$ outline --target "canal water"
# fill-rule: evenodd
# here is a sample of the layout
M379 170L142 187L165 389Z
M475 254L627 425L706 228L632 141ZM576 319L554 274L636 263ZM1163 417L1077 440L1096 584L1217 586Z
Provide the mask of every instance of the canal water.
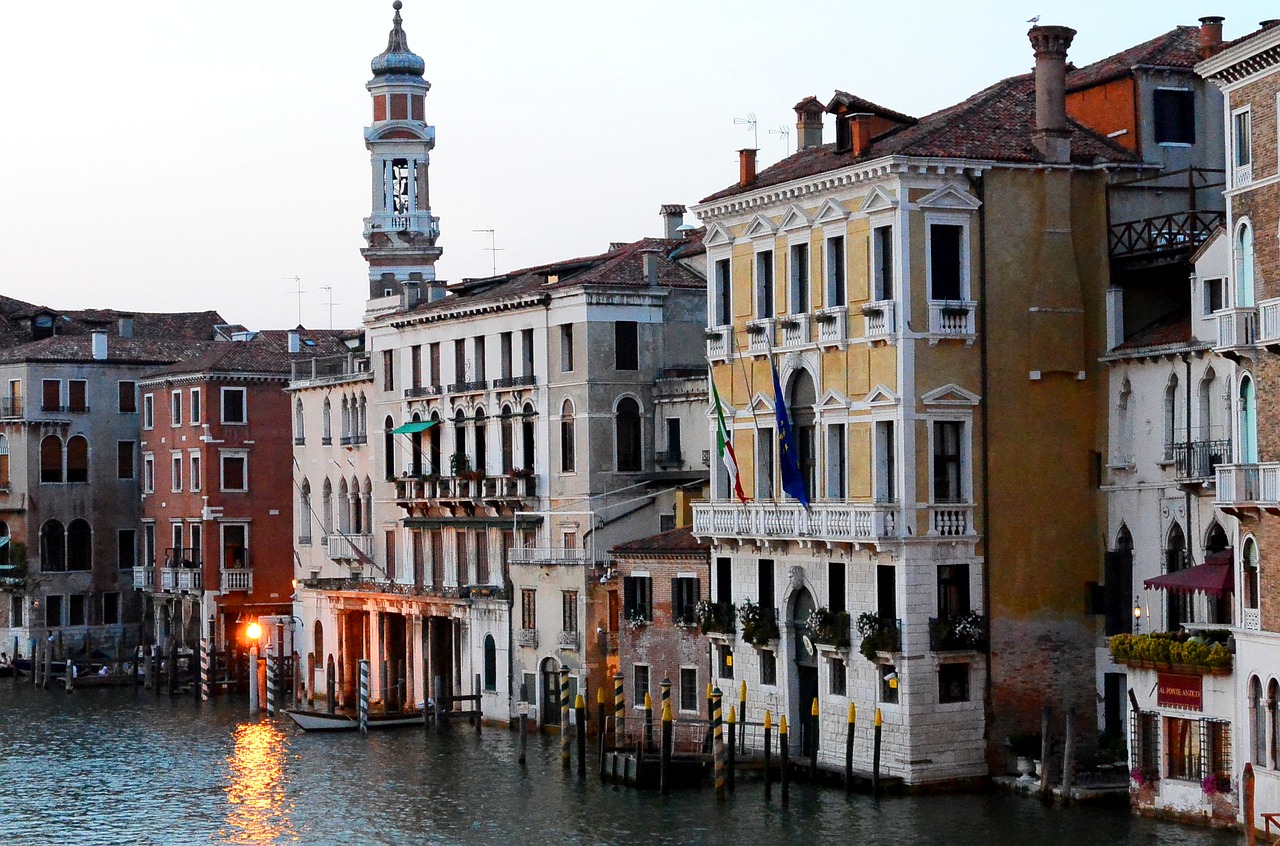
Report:
M584 844L727 844L738 845L847 843L861 846L1067 844L1216 846L1242 843L1242 837L1132 817L1123 809L1046 807L1031 799L1000 794L872 798L793 784L790 807L765 803L760 782L739 783L737 794L718 806L710 789L663 796L609 787L590 775L584 782L560 769L558 739L531 737L527 768L516 766L517 739L511 732L487 728L481 738L459 726L446 736L409 728L370 734L305 735L285 723L247 716L242 701L222 700L207 706L133 690L42 691L0 680L0 844L283 844Z

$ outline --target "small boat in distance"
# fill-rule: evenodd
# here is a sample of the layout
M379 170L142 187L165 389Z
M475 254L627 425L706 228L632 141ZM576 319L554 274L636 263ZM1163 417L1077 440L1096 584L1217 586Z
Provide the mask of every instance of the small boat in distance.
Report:
M285 710L285 714L305 731L325 732L323 731L353 731L359 728L358 720L353 715L304 710ZM370 714L368 718L369 729L377 729L407 726L422 726L425 718L421 712L398 712L394 713Z

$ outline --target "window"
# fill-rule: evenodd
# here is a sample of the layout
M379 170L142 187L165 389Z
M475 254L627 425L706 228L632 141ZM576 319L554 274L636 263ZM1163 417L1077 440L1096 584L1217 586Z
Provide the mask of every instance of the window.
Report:
M81 626L86 625L87 621L86 614L86 596L81 594L73 594L68 597L68 626Z
M576 461L575 436L573 406L571 402L566 399L562 406L560 426L560 438L561 472L566 473L575 473Z
M439 341L428 344L430 385L439 387L442 383L441 376L441 347Z
M1207 758L1204 762L1205 775L1229 779L1232 771L1231 754L1231 723L1223 721L1206 720L1202 727L1205 744L1205 751Z
M10 459L8 438L0 432L0 491L7 491L10 486Z
M222 524L222 559L224 568L233 569L241 569L249 567L251 562L248 552L248 526L243 524Z
M938 670L939 690L939 702L943 704L965 702L969 701L969 663L950 663L940 665Z
M624 397L617 404L615 415L616 445L616 472L639 472L642 468L642 453L641 444L642 428L639 405L634 398Z
M844 236L834 236L826 239L826 306L831 307L845 306L847 298L846 287L845 244Z
M578 591L574 590L562 591L562 631L569 633L575 633L579 632L578 617Z
M143 428L149 430L154 428L154 394L145 394L143 398Z
M1155 142L1163 144L1195 144L1195 104L1193 91L1186 89L1157 88L1153 93L1154 131Z
M777 662L776 653L772 650L767 649L759 651L760 671L760 683L763 685L777 685Z
M614 325L615 333L615 369L622 371L633 371L638 369L638 324L634 321L616 321Z
M136 529L119 529L118 533L117 550L117 567L122 570L129 569L135 566L137 553L136 544Z
M969 565L940 565L938 569L938 617L945 618L967 614L970 610Z
M638 708L643 708L645 696L650 690L650 669L648 665L640 664L635 664L634 668L633 707Z
M774 316L773 267L773 250L764 250L755 255L755 274L756 318L770 318Z
M959 421L935 421L933 425L933 502L938 503L959 503L964 501L964 495L961 474L961 447L964 424Z
M40 549L41 571L50 572L64 571L66 567L65 533L62 523L56 520L49 520L41 527L40 538Z
M509 331L500 333L499 338L500 366L499 378L506 380L510 380L513 375L513 333Z
M796 244L790 246L789 277L789 309L792 314L803 314L809 312L809 245L806 243Z
M963 226L951 224L929 224L929 259L930 299L936 301L957 301L965 299L962 269L962 242Z
M522 329L521 334L522 356L522 375L528 377L534 376L534 334L533 329Z
M142 542L142 564L147 567L154 567L156 558L155 527L154 523L144 523L142 526L143 535Z
M136 443L132 441L119 441L117 445L117 479L135 479L135 455Z
M78 518L71 521L67 526L66 539L66 570L86 571L92 569L92 533L88 522L83 519Z
M87 382L84 380L68 380L68 411L78 413L84 413L89 411L89 407L87 391Z
M828 561L828 588L829 598L828 607L832 612L847 611L846 588L847 583L844 563L838 560Z
M574 326L571 324L565 324L560 327L560 366L561 372L572 372L574 369Z
M10 626L17 628L23 627L24 623L25 597L16 594L11 596Z
M1220 310L1224 307L1224 299L1225 279L1208 279L1203 282L1204 308L1204 314L1209 315Z
M652 622L653 618L652 595L652 579L646 575L624 576L624 616L629 620L648 622Z
M757 571L758 585L757 583L760 611L763 619L773 615L776 607L775 596L774 563L772 559L759 559Z
M79 434L68 438L66 449L66 482L71 483L83 483L89 481L89 467L88 444L87 439Z
M713 298L711 319L714 325L721 326L732 324L731 262L729 258L716 260L714 264L714 281L712 293Z
M195 492L201 491L202 486L202 465L201 454L197 451L192 451L189 456L190 460L190 491Z
M481 336L473 338L473 379L476 381L484 381L486 377L485 338Z
M154 492L155 473L154 470L154 456L150 453L144 453L143 458L143 489L145 493L150 493Z
M896 502L896 459L895 422L891 420L875 422L875 498L877 502L884 503Z
M1167 737L1167 774L1168 778L1201 781L1201 749L1199 720L1174 718L1165 718Z
M666 418L666 432L667 462L678 465L682 462L682 452L681 421L679 417Z
M695 607L700 599L700 582L697 577L679 576L672 580L672 620L678 624L692 625L695 621Z
M1246 221L1239 224L1234 245L1234 265L1236 277L1236 305L1240 307L1252 307L1255 301L1254 266L1254 239L1251 225Z
M63 481L63 456L61 439L54 435L48 435L42 439L40 452L41 458L41 469L40 482L45 483L59 483Z
M885 704L896 704L899 700L899 681L895 666L890 664L877 664L877 669L879 680L879 696L878 701Z
M484 642L484 664L483 683L485 692L495 692L497 688L497 667L496 644L493 635L486 635Z
M190 393L190 423L194 425L202 423L202 390L198 387L192 387Z
M221 422L225 424L242 424L247 423L247 392L246 388L224 387L221 390Z
M102 623L106 625L112 625L121 623L120 612L120 594L117 592L107 592L102 595Z
M420 388L422 385L423 370L422 365L422 349L421 345L412 345L410 348L410 388Z
M453 343L454 363L454 383L463 383L466 379L466 365L465 339L455 339Z
M224 453L220 455L221 461L221 491L247 491L247 456L242 453Z
M1258 555L1256 541L1250 536L1244 542L1242 552L1243 586L1243 604L1245 608L1254 609L1259 607Z
M42 383L42 411L61 412L61 382L57 380L44 379Z
M388 392L394 391L395 387L394 355L392 350L385 350L381 352L382 372L382 390Z
M679 673L679 710L687 712L697 712L699 708L698 672L696 668L682 667Z
M59 627L63 625L62 619L63 597L59 595L48 595L45 599L45 622L47 627Z
M775 441L772 429L761 428L756 431L756 454L755 458L756 470L756 484L755 499L772 499L774 488L774 462L773 458Z
M1237 169L1251 165L1251 159L1250 110L1245 110L1233 114L1233 131L1232 138L1233 164Z
M170 425L173 427L181 426L183 422L182 404L182 392L178 390L171 391L171 412Z
M531 630L536 628L536 589L522 589L521 594L521 628L525 630Z
M826 449L826 495L827 499L840 500L847 498L847 464L845 424L831 424L826 427L827 440Z
M178 492L182 491L183 471L183 458L181 453L175 452L171 454L171 491Z
M734 677L733 664L733 656L732 647L728 644L719 644L716 648L718 678L732 679Z
M893 244L893 229L891 225L875 227L872 232L873 299L879 301L894 299Z
M137 403L136 382L132 381L120 381L118 384L118 411L121 413L137 413Z
M836 696L845 696L847 692L847 671L845 661L838 658L834 658L830 660L830 694Z

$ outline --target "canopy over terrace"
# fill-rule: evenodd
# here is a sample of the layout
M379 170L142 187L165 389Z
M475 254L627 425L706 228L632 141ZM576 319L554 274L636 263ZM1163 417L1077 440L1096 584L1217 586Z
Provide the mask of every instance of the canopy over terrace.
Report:
M1182 594L1203 593L1210 597L1221 598L1234 592L1234 567L1232 549L1227 549L1207 554L1205 563L1145 580L1144 587L1151 589L1159 589Z

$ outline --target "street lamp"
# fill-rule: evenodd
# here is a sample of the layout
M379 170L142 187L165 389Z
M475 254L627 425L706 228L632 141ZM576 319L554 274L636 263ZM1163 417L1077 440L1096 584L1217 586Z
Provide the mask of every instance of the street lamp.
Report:
M246 633L249 640L256 643L261 638L261 627L256 621L250 623L246 629Z
M1142 609L1140 604L1139 597L1135 594L1135 604L1133 609L1134 623L1134 629L1135 633L1140 633L1140 622L1142 613Z

